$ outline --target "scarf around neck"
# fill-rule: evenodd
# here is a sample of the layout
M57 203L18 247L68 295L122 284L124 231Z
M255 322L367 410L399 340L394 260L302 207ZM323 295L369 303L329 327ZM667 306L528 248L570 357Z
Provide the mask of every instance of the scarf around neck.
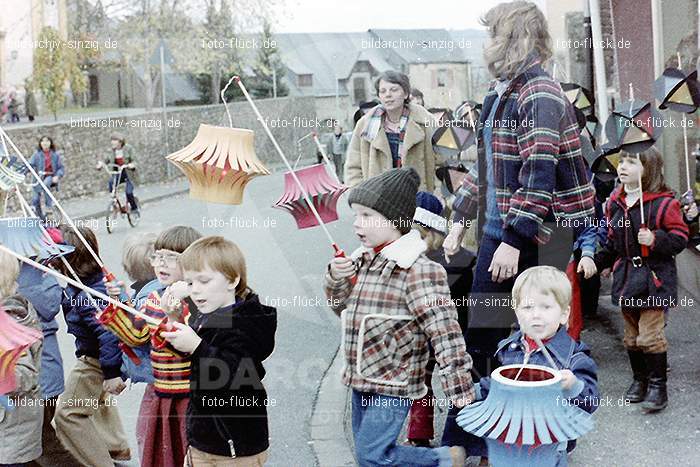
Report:
M370 117L367 125L361 135L365 140L372 141L383 127L383 119L386 113L384 106L380 104L375 108ZM404 143L405 135L410 113L409 105L405 104L399 122L399 162L400 162L399 166L402 166L407 152L407 149Z

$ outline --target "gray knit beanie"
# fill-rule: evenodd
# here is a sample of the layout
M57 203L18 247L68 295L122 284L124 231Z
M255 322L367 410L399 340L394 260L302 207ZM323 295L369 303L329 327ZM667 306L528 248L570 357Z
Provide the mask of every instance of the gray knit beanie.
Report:
M411 229L412 221L416 208L416 196L420 182L420 178L417 172L412 168L401 168L390 170L362 182L351 190L348 199L350 205L356 203L375 210L391 221L402 234L408 233Z

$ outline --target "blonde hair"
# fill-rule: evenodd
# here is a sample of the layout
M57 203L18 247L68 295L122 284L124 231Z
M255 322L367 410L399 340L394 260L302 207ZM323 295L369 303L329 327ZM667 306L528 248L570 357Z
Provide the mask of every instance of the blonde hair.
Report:
M536 266L525 270L515 280L512 291L513 308L517 309L522 300L523 295L526 291L535 290L552 295L563 310L569 308L571 302L572 292L571 284L566 274L555 267L549 266Z
M18 260L12 256L4 252L0 251L0 297L8 297L12 295L16 292L17 284L17 279L19 275L20 269Z
M484 50L484 59L491 74L495 77L503 79L511 79L523 71L523 67L531 53L535 52L543 62L547 61L552 55L551 37L548 30L548 26L544 15L534 3L526 1L514 1L506 3L502 3L490 9L480 20L481 24L487 27L490 33L491 41Z
M232 283L239 279L236 289L236 295L243 297L248 293L246 265L244 256L236 244L220 236L209 236L197 240L188 247L178 259L180 267L185 271L201 271L207 266L213 270L221 273Z
M155 278L154 270L149 258L154 252L154 246L157 236L155 233L150 232L143 234L134 234L127 237L124 246L122 256L122 265L129 278L138 282L151 280Z
M429 251L433 251L441 248L443 244L445 239L445 235L441 233L414 222L412 228L416 230L420 233L421 237L427 245Z

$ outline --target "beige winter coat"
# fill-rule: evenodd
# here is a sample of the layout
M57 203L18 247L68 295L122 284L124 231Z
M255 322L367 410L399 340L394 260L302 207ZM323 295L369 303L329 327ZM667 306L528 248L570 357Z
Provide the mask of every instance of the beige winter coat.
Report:
M371 110L360 119L355 128L347 154L344 176L345 184L351 187L367 179L380 174L392 168L392 156L386 133L383 126L373 140L367 140L361 136L373 112ZM410 104L410 113L404 142L407 146L407 154L402 166L415 168L421 179L420 190L433 192L436 186L435 169L442 162L442 158L434 153L431 141L432 135L437 127L434 116L423 107L418 105Z

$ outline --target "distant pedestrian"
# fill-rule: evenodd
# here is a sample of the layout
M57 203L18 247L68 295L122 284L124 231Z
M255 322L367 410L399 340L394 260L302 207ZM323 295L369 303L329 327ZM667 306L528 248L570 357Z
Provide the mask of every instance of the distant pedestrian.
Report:
M9 118L9 123L16 123L20 121L19 112L19 102L16 95L16 91L10 91L8 106Z
M331 155L332 159L338 179L342 182L344 181L343 172L347 149L349 142L346 135L343 133L343 129L339 122L335 122L333 134L330 137L327 147L328 148L327 153Z
M139 207L134 194L134 187L133 178L135 177L136 169L132 146L126 143L126 138L122 133L114 132L110 137L111 147L102 161L97 162L96 169L100 169L106 164L111 171L110 166L124 167L118 181L116 175L110 177L107 190L111 193L115 184L125 183L125 190L127 201L130 206L132 215L140 216Z
M424 96L423 92L418 89L414 87L414 88L411 89L410 98L410 102L415 104L418 105L425 107Z
M37 103L31 80L27 79L25 82L25 113L27 116L29 121L33 122L38 113Z

